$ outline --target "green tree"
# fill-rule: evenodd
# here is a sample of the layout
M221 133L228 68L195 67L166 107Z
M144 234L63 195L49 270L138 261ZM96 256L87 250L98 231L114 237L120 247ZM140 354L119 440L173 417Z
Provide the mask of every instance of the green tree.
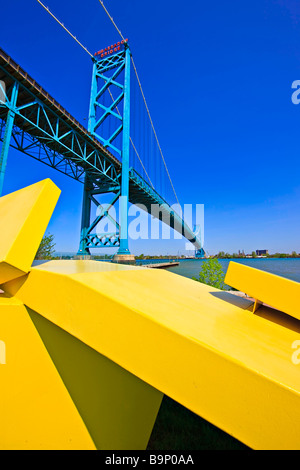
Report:
M225 288L224 280L225 276L221 265L217 258L213 258L204 261L198 279L193 277L194 280L211 286L220 289L224 290Z
M48 259L52 259L54 252L55 243L53 243L54 239L54 235L48 234L49 235L44 235L44 236L41 242L38 250L35 257L36 260Z
M255 258L256 258L256 252L254 251L252 251L252 257Z

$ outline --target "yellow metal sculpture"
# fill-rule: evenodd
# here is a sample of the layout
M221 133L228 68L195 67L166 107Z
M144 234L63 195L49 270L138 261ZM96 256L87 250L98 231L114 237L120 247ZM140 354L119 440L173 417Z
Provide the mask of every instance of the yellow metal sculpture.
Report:
M300 320L300 283L256 269L248 267L242 264L234 263L230 263L226 275L226 282L231 286L233 286L239 290L245 292L256 300L255 305L256 309L263 303L267 304L287 314Z
M93 449L114 450L146 448L164 393L251 447L257 449L300 449L300 371L292 360L292 344L300 337L299 321L289 315L299 312L297 301L285 301L285 280L268 278L266 290L255 290L255 272L248 268L241 273L235 263L230 267L226 281L247 293L247 280L251 285L249 293L260 301L272 304L272 280L281 291L281 298L277 292L273 306L284 311L287 304L288 315L263 305L253 314L253 301L233 295L166 271L90 261L52 261L31 265L60 192L49 179L0 199L0 287L4 293L0 295L0 340L5 352L5 361L0 359L0 449ZM300 286L296 282L287 294L300 297ZM265 280L257 274L260 284Z
M0 248L0 283L16 278L28 272L31 266L43 235L46 229L55 206L60 194L60 190L48 179L12 194L0 198L0 219L1 223Z

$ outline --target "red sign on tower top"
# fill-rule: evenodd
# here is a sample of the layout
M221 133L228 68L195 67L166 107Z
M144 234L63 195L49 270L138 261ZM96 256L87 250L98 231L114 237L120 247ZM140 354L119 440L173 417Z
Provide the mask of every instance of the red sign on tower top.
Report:
M102 58L109 55L113 54L114 52L118 52L124 44L128 42L128 39L126 39L109 46L104 49L102 49L94 54L95 57L99 56Z

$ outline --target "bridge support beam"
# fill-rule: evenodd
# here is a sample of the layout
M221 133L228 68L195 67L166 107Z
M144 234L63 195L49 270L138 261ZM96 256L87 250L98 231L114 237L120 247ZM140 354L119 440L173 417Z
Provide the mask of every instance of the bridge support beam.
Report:
M129 158L130 136L130 51L128 46L125 47L125 68L124 91L123 127L122 146L122 166L121 189L121 196L119 201L120 211L120 246L118 251L114 258L114 261L120 263L135 263L135 257L130 253L128 241L128 209L129 187Z
M202 259L206 258L205 257L205 252L203 248L199 248L201 249L196 249L195 252L195 258Z
M89 180L87 175L85 175L85 180L83 193L82 214L81 228L80 243L79 252L78 250L77 256L90 257L90 251L86 244L86 238L89 226L90 226L91 200L89 196Z
M4 136L3 142L0 155L0 196L2 195L6 168L8 156L12 133L14 123L15 113L15 108L17 103L18 91L18 83L14 82L13 88L12 90L10 106L8 111Z
M129 185L129 156L130 134L130 52L127 46L125 54L125 72L124 95L123 127L122 148L122 171L121 186L120 209L120 220L121 224L120 229L120 247L118 251L118 255L130 255L128 243L128 207Z

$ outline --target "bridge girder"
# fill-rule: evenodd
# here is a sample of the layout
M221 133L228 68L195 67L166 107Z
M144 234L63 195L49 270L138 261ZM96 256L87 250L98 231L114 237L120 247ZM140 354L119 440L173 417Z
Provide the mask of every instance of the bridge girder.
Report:
M118 127L108 139L103 139L97 132L102 123L100 119L93 121L93 112L90 111L89 125L93 132L87 130L13 60L0 48L0 82L6 85L1 94L3 100L0 104L0 141L2 141L2 157L7 160L9 145L23 153L84 184L86 175L89 180L88 193L99 194L105 193L122 194L122 171L128 175L128 202L135 204L140 203L145 205L150 214L152 204L163 205L162 211L169 217L169 225L182 234L195 245L196 249L201 249L201 243L184 221L160 195L132 168L127 165L126 172L124 172L124 149L119 149L112 143L123 130L123 118L115 111L125 95L124 84L118 82L117 78L125 69L125 55L124 51L111 56L101 62L95 62L96 73L93 79L103 79L105 71L114 69L118 72L105 79L102 88L97 90L94 97L98 101L102 94L106 92L110 86L118 87L122 92L103 113L113 115L122 125L122 130ZM116 224L116 234L105 239L101 234L94 234L91 229L96 224L89 222L80 238L87 250L94 247L120 246L120 226ZM4 176L5 162L0 161L0 168ZM127 127L127 147L129 144L129 131ZM127 232L127 222L125 222L125 232ZM119 154L119 159L112 152Z

